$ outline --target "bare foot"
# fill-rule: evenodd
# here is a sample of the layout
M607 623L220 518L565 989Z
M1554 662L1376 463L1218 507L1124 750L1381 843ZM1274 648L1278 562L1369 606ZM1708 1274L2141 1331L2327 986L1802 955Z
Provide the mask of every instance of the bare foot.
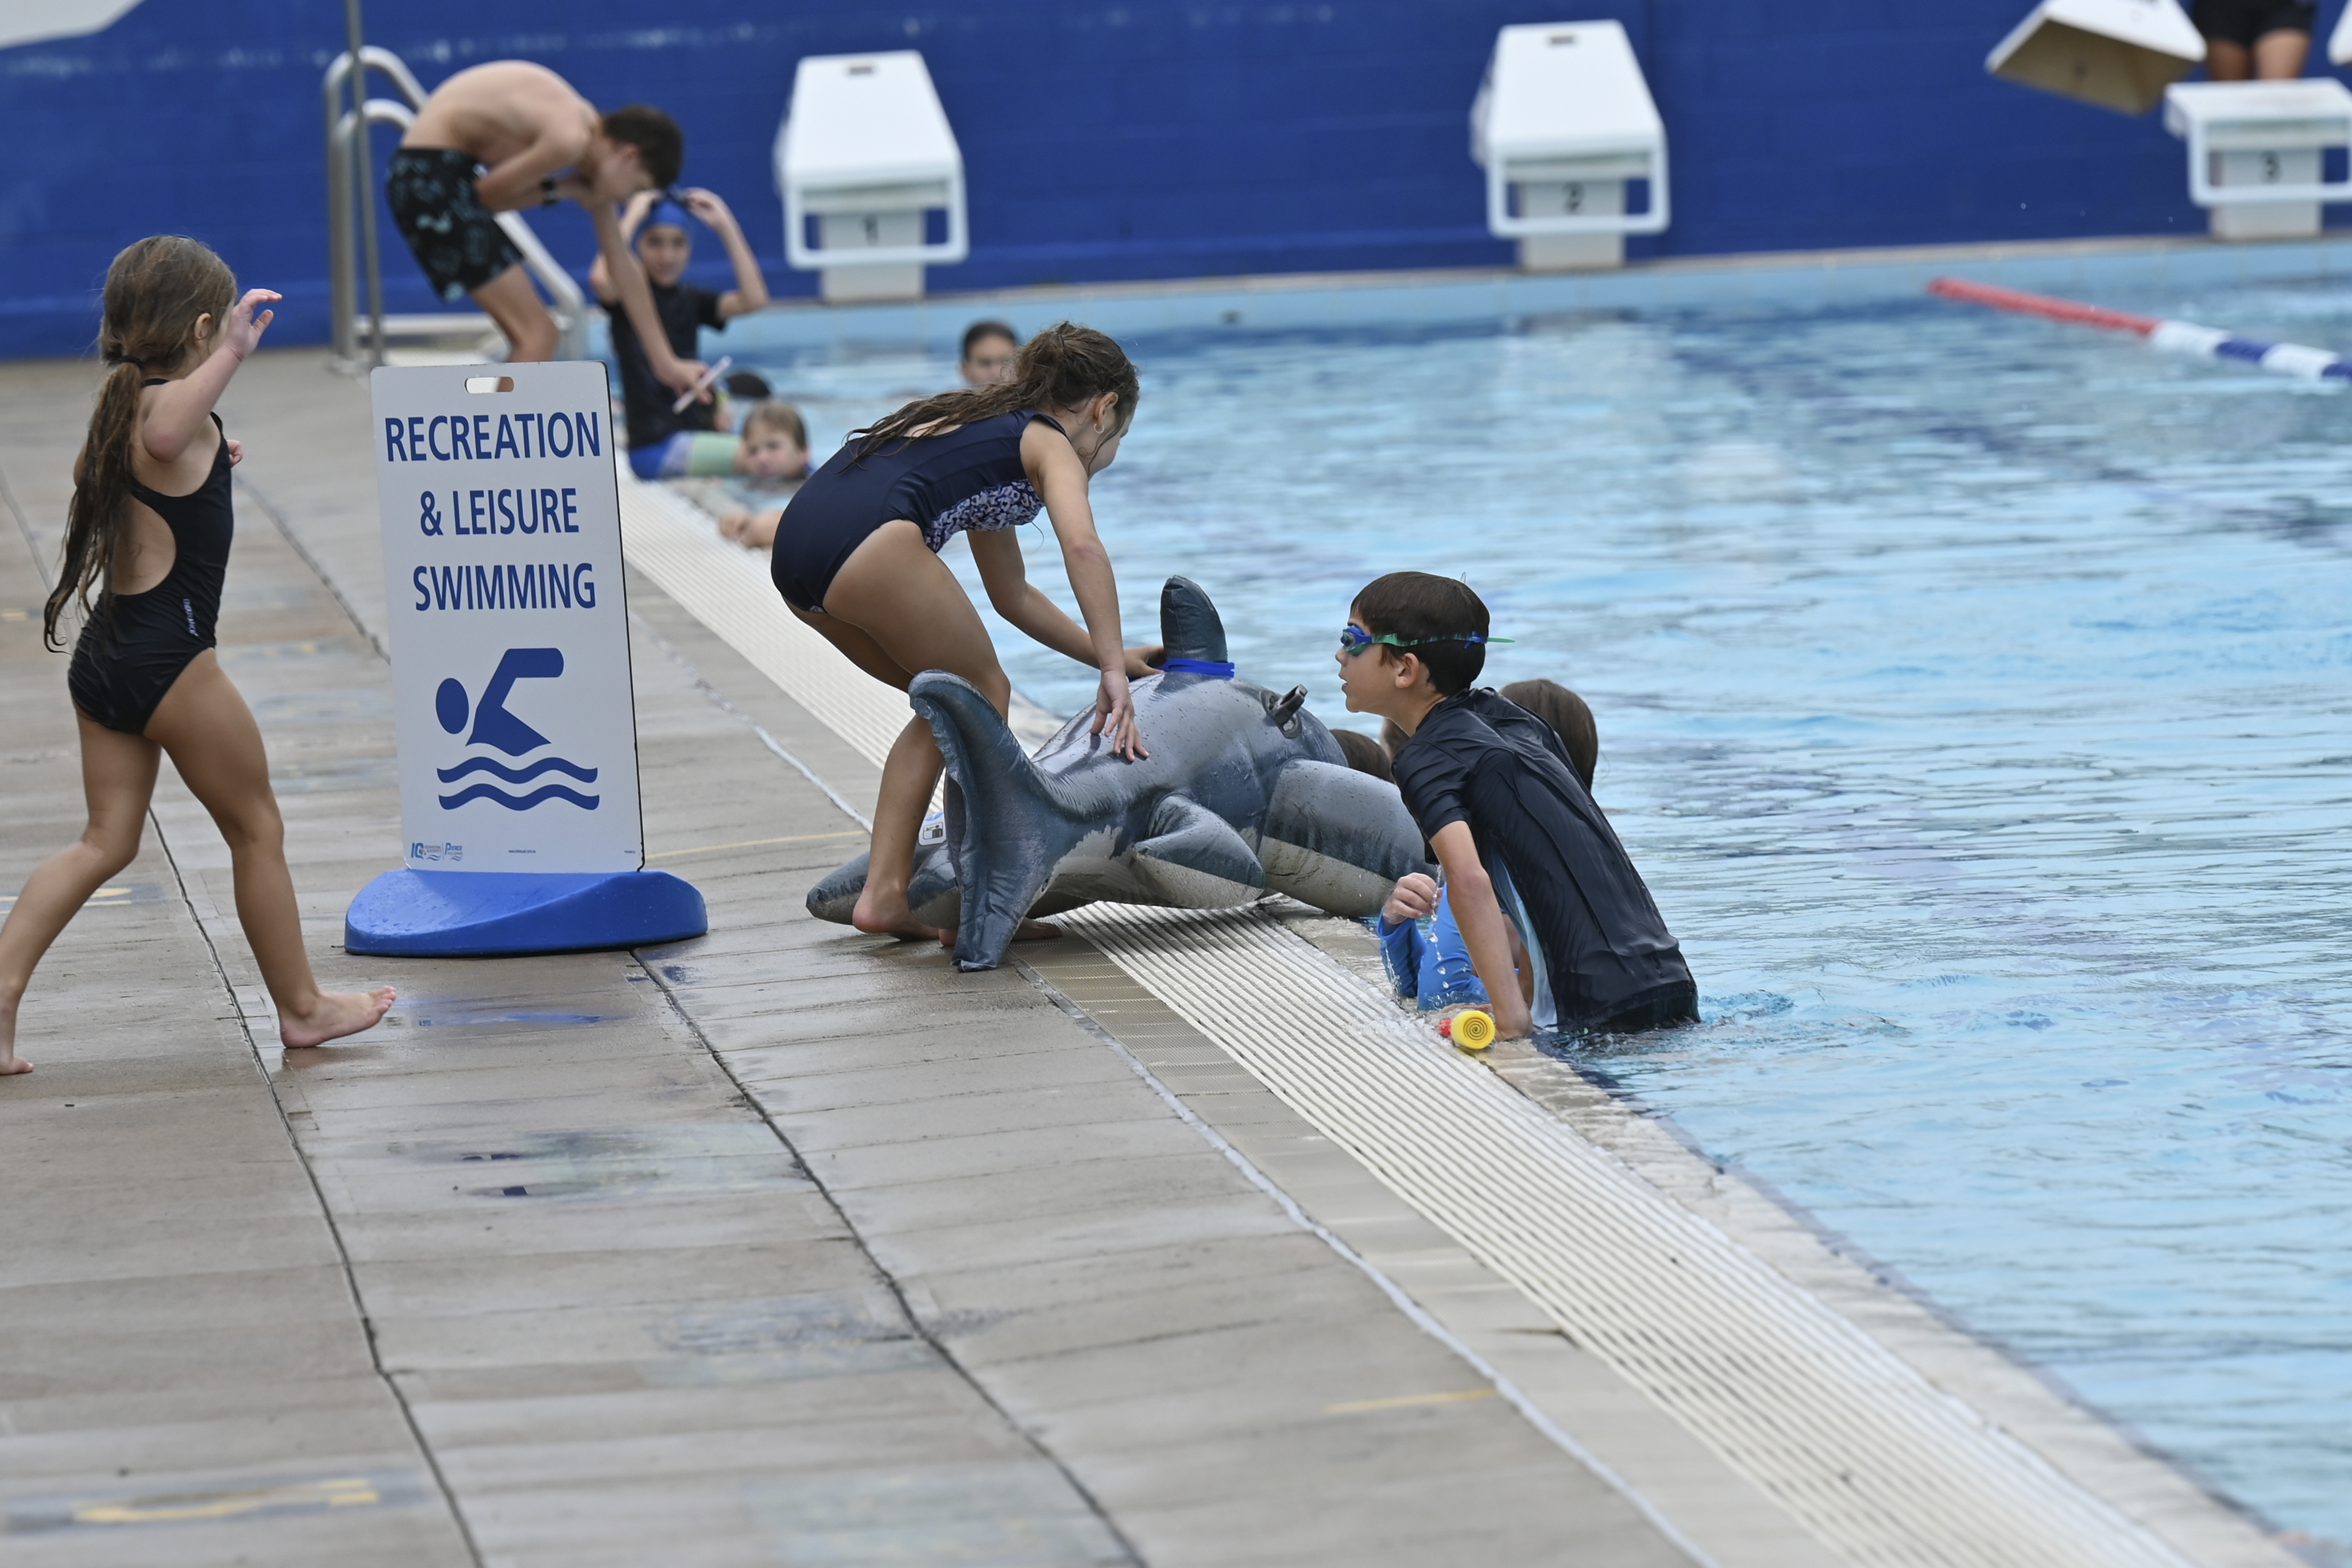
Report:
M874 935L887 935L908 941L939 939L953 942L953 931L944 931L919 919L901 897L893 908L866 894L861 894L853 913L851 925L862 932Z
M333 1040L363 1031L379 1021L395 999L395 988L386 985L362 994L320 993L317 1004L308 1016L299 1019L285 1014L280 1017L280 1035L283 1045L289 1049L316 1047Z
M1047 922L1024 919L1012 939L1016 942L1052 940L1060 938L1064 934L1061 928ZM943 930L938 934L942 946L954 946L959 934L952 930Z
M0 1010L0 1077L28 1072L35 1069L32 1062L16 1054L14 1049L14 1032L16 1021L16 1009L13 1004Z

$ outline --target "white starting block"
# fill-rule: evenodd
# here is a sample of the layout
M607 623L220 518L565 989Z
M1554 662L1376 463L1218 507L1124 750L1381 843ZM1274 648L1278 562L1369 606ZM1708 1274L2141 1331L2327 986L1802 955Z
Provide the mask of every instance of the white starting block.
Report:
M2000 78L2136 116L2151 110L2167 90L2205 58L2205 41L2176 0L2044 0L1992 50L1986 62L1987 72Z
M2352 148L2352 93L2332 77L2285 81L2177 84L2166 90L2166 128L2187 142L2191 200L2210 211L2211 233L2218 238L2235 240L2315 237L2321 232L2322 203L2352 201L2352 178L2326 180L2322 158L2328 148Z
M1488 225L1495 236L1517 240L1520 267L1533 272L1599 268L1622 265L1624 235L1662 233L1670 220L1664 129L1625 32L1615 21L1504 26L1471 112L1472 157L1486 172ZM1647 184L1646 210L1628 212L1627 183L1639 179Z
M920 298L926 266L961 263L968 256L966 200L961 154L919 52L903 51L869 55L803 57L797 68L793 98L775 145L775 167L784 207L787 260L795 268L820 272L822 298L827 301ZM945 239L926 243L927 214L945 211ZM817 231L816 246L808 244L811 218Z
M0 49L25 44L88 36L102 31L135 6L137 0L0 0Z

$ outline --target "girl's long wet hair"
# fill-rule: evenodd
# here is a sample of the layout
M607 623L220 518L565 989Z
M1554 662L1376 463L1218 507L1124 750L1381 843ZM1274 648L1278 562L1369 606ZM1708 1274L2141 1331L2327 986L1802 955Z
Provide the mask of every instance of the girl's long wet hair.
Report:
M1137 371L1118 343L1101 331L1064 321L1039 332L1022 348L1009 380L992 385L951 391L915 401L855 434L862 436L856 460L860 461L887 443L928 428L958 425L1024 410L1077 407L1107 392L1116 395L1115 410L1123 428L1132 423L1139 395Z
M209 313L215 342L238 296L233 272L208 246L185 236L158 235L138 241L117 255L107 274L98 348L109 370L89 424L78 483L69 505L62 570L45 607L44 633L46 645L59 648L57 625L69 605L79 601L87 614L95 586L101 612L111 604L110 570L123 532L133 480L132 456L143 380L173 372L189 352L196 320Z

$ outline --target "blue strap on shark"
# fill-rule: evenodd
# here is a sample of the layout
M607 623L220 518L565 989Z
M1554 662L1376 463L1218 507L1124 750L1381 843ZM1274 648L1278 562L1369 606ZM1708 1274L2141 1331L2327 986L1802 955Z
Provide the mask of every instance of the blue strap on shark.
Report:
M1235 665L1232 663L1184 657L1169 657L1160 667L1163 673L1175 674L1191 674L1219 679L1230 680L1235 677Z

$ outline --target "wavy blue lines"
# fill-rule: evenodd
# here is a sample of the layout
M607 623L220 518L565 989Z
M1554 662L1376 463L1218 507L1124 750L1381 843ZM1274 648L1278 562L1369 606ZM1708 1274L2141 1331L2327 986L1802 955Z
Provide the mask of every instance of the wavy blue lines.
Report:
M436 770L441 782L452 783L471 773L487 772L509 784L523 784L550 771L559 771L583 782L594 782L599 775L595 768L584 768L562 758L548 758L522 768L510 768L488 758L478 757L467 759L455 768Z
M551 799L560 799L592 811L598 807L602 797L583 795L562 785L548 785L523 796L509 795L494 785L485 782L475 784L453 795L437 798L444 810L452 810L475 800L486 800L511 810L527 810Z

